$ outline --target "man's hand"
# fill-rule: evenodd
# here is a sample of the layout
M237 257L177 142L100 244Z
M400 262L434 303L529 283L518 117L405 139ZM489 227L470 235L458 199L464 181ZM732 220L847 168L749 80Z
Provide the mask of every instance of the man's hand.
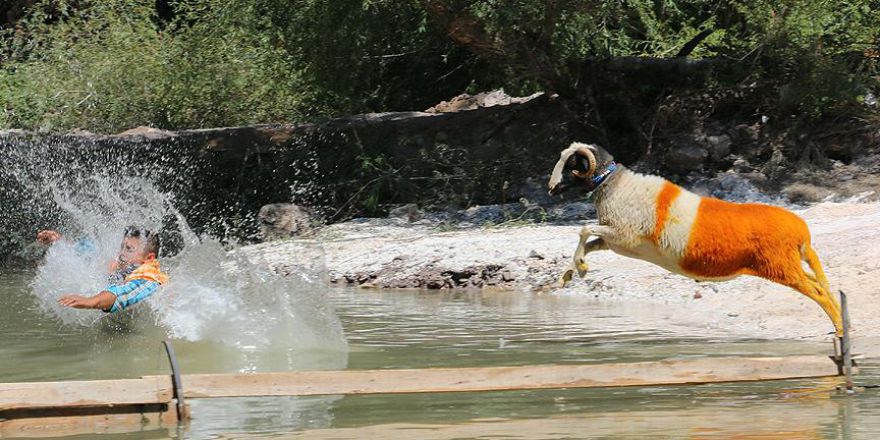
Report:
M37 240L45 244L51 244L58 240L62 237L60 233L56 231L52 230L41 230L37 235Z
M58 304L65 307L70 307L82 309L85 308L95 308L95 302L94 297L85 297L81 295L74 294L72 295L67 295L63 296L58 300Z

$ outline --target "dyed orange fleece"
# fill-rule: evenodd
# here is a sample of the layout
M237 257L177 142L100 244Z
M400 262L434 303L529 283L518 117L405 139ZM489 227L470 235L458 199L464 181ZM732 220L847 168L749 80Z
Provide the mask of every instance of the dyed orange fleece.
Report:
M699 277L718 278L744 274L755 275L788 285L797 281L790 277L803 271L798 267L789 267L794 264L800 264L802 246L809 245L809 231L804 221L794 214L781 208L762 204L744 204L728 202L713 198L702 197L697 211L697 215L692 227L685 252L678 264L685 272ZM657 244L666 222L670 206L682 189L667 181L657 198L657 222L651 238Z

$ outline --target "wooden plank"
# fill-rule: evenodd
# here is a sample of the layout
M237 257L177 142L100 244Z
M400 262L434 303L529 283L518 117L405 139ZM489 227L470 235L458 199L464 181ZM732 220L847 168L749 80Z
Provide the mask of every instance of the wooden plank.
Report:
M322 395L484 391L534 389L640 386L774 380L817 377L838 376L838 370L833 361L824 356L795 356L789 357L746 358L709 358L652 362L584 365L557 365L469 368L360 370L233 374L201 374L185 375L183 380L185 398L241 397L254 396L299 396Z
M171 385L170 376L150 376L138 379L50 382L15 383L0 384L0 418L3 411L28 408L82 406L122 405L129 404L157 404L170 402L173 396Z
M364 394L487 391L562 388L641 386L771 380L834 376L838 374L837 366L825 356L795 356L758 358L709 358L632 363L579 365L554 365L465 368L359 370L225 374L192 374L182 376L185 398ZM0 416L31 408L114 406L138 404L166 404L172 402L171 376L163 375L137 379L0 384Z
M124 433L176 429L177 419L174 409L164 412L122 413L81 416L29 418L0 421L0 438L18 438L22 437L33 438L68 436L74 435Z

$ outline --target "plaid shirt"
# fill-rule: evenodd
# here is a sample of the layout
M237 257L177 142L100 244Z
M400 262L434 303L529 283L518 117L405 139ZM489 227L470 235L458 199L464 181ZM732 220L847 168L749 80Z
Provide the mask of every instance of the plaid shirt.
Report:
M110 313L120 312L144 300L156 292L161 285L167 283L168 279L166 275L160 271L159 261L152 259L137 267L131 266L118 270L110 275L110 284L104 290L116 296L116 300L112 306L104 311Z

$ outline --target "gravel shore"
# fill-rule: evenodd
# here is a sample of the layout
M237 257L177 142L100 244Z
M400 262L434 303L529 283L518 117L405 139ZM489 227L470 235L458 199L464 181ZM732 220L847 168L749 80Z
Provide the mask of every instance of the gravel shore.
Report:
M311 240L289 240L246 247L247 252L257 254L281 274L294 273L305 247L323 249L329 282L338 285L349 284L372 288L406 288L423 289L450 288L513 289L528 294L555 295L590 295L598 301L609 301L671 304L681 307L680 323L714 331L724 331L734 336L767 339L830 339L831 324L818 305L791 289L760 279L746 276L730 281L717 283L697 282L666 271L649 263L605 251L589 254L590 271L584 279L576 279L563 290L551 286L567 266L575 248L580 227L576 224L560 225L510 223L488 227L452 228L428 224L414 224L394 219L373 219L343 223L324 228ZM848 293L857 348L862 352L880 351L880 203L836 203L826 202L795 211L808 222L813 235L813 245L819 254L833 289Z

